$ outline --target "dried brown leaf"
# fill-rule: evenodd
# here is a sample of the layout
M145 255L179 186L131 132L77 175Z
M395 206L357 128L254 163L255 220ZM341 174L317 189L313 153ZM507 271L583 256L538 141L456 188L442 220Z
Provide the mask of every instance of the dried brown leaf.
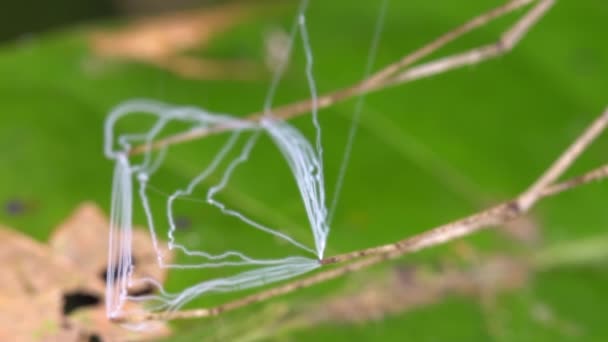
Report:
M104 309L99 308L91 310L79 310L70 316L70 322L84 331L88 331L89 336L96 333L102 341L136 341L162 337L170 335L170 330L167 324L163 322L148 322L143 326L136 330L129 329L108 320Z
M145 330L131 331L109 321L106 316L103 295L104 287L102 273L106 268L107 250L108 220L100 209L92 203L84 203L54 231L49 245L42 244L14 230L0 226L0 238L3 242L3 247L0 251L0 261L4 266L0 271L0 341L59 341L66 342L89 341L95 336L103 341L134 341L167 336L171 332L165 323L155 322L146 325ZM156 258L145 230L137 229L134 233L134 253L140 261L136 268L137 276L151 276L163 281L167 273L156 266ZM92 303L78 307L74 310L66 310L69 296L82 294L95 299ZM171 253L165 253L167 260L171 260ZM136 309L137 304L130 304Z
M50 240L50 245L56 254L63 255L69 259L85 274L97 276L102 279L107 267L107 250L109 227L109 221L99 207L92 203L84 203L77 208L72 215L56 228ZM133 231L132 240L133 257L135 261L134 278L149 277L163 282L166 277L166 268L158 267L156 254L149 235L144 229L136 227ZM161 249L167 263L172 260L172 254L166 247ZM137 292L144 290L141 286L134 286L130 290Z
M0 293L12 296L27 296L56 288L71 290L82 288L89 288L94 291L103 292L103 285L94 277L81 272L74 272L74 265L70 260L54 253L46 246L14 230L0 226L0 238L3 242L3 246L0 250L0 263L5 266L0 273Z
M3 292L0 296L0 333L0 341L42 341L53 340L63 334L62 331L67 330L62 328L62 313L61 291L56 288L41 292L34 293L29 296L21 295L8 295ZM76 341L72 339L64 341Z

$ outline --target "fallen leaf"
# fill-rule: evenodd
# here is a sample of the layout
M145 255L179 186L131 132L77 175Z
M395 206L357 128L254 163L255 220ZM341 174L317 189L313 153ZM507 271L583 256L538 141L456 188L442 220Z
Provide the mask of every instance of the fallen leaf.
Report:
M45 291L51 288L59 288L69 290L87 287L96 292L103 293L103 285L96 277L79 272L74 272L74 266L70 260L54 253L46 246L12 229L0 226L0 238L3 242L3 246L0 250L0 263L5 266L0 273L0 292L5 295L16 296L27 296Z
M98 309L94 310L80 310L70 316L70 322L79 327L86 329L91 329L88 335L97 334L102 341L132 341L147 340L153 338L157 338L170 335L170 330L166 323L157 321L153 322L147 322L136 329L127 329L107 319L105 309Z
M84 203L78 207L73 214L56 228L50 240L50 247L58 254L63 255L70 259L84 274L95 275L104 280L107 265L107 250L109 230L109 221L99 207L92 203ZM150 236L143 228L135 227L132 234L132 247L134 263L134 278L141 278L150 277L163 283L167 273L166 268L158 267L156 254ZM160 246L161 252L168 261L172 260L172 254L168 249ZM134 285L128 290L140 293L147 290L141 285Z
M3 292L0 296L0 306L2 313L0 316L0 340L5 341L43 341L51 340L58 337L63 330L69 330L62 328L62 300L61 291L57 288L41 292L33 293L28 296L24 295L10 295ZM70 334L74 334L74 331L69 331ZM73 339L65 341L77 341Z
M105 313L103 272L107 258L108 220L100 209L92 203L84 203L54 231L49 245L42 244L12 229L0 226L0 238L3 242L3 247L0 251L0 261L4 266L0 272L0 341L56 341L69 342L101 340L105 342L146 340L169 335L170 331L166 323L158 322L147 324L145 328L137 331L128 330L108 320ZM147 232L138 228L134 233L134 247L136 258L140 258L137 275L150 275L162 281L166 276L166 271L156 267L155 253L151 249ZM134 309L138 309L138 303L129 303ZM172 255L167 252L165 256L170 262ZM140 288L132 288L133 292L145 290Z

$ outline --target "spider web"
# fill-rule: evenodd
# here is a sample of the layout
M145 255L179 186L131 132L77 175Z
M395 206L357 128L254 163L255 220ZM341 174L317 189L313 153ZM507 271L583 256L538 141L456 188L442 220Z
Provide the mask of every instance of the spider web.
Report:
M120 104L109 113L105 126L105 154L114 164L106 296L106 310L109 318L134 314L128 302L144 302L148 311L172 312L203 294L229 292L247 289L291 278L318 268L323 257L330 231L326 201L322 133L317 111L317 89L314 74L314 57L306 21L307 0L300 3L291 31L288 52L290 56L294 44L300 43L304 52L306 77L310 99L313 104L311 119L315 138L309 139L293 125L273 117L272 109L274 98L288 64L289 57L283 60L272 80L264 104L264 115L257 123L231 115L211 112L198 107L180 106L144 99L136 99ZM266 143L272 145L277 159L281 159L293 177L310 230L310 239L303 241L301 232L288 231L267 225L245 214L237 207L222 200L222 195L234 179L234 174L249 161L254 149L264 138ZM203 207L211 208L248 229L239 231L243 236L264 235L281 247L258 256L255 248L245 251L240 248L224 250L224 245L202 250L179 238L180 224L177 213L180 203L187 203L197 210ZM225 129L225 134L202 141L201 146L207 151L215 149L210 158L194 161L197 169L195 175L186 184L175 180L169 186L170 192L151 184L163 170L171 166L167 159L176 152L174 147L153 148L153 142L163 137L177 132L210 131L218 127ZM168 292L159 280L148 276L135 276L136 261L132 256L132 234L134 217L140 211L149 230L157 264L162 268L197 271L202 269L211 276L184 289ZM357 104L344 158L332 204L335 208L354 138L362 103ZM371 69L383 17L381 13L368 59L367 73ZM128 292L131 286L146 284L156 290L152 293L136 294ZM147 147L140 157L130 155L131 147L142 144ZM167 250L180 255L177 262L168 261ZM130 130L121 129L124 122L131 123ZM214 277L213 269L227 272ZM387 0L383 0L381 12L385 12ZM211 228L203 227L205 236ZM283 255L282 250L292 251ZM159 238L163 232L166 238Z

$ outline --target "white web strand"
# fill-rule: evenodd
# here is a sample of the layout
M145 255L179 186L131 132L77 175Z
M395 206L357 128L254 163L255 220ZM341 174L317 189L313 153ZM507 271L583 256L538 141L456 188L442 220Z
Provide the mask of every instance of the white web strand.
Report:
M212 197L225 187L234 169L247 159L261 131L268 131L294 171L301 173L311 168L300 163L310 162L311 146L298 131L283 123L266 123L261 127L223 115L208 113L196 108L174 107L151 101L142 100L128 102L116 108L110 115L106 124L106 155L116 162L114 181L110 235L107 299L107 309L110 316L119 315L127 299L132 300L128 293L128 287L139 280L132 279L133 267L131 245L132 217L132 179L138 179L140 200L147 220L159 266L169 268L196 268L264 265L264 267L245 272L226 278L207 281L189 288L177 296L167 296L163 289L156 298L164 308L174 308L183 305L184 301L204 292L218 292L254 286L280 280L308 271L319 266L318 259L291 256L279 259L256 259L237 251L229 251L219 254L213 254L201 251L191 251L176 243L173 235L176 223L172 220L172 204L175 199L188 195L210 174L214 171L232 148L241 132L246 129L256 131L247 141L240 155L230 163L219 183L209 189L206 200L226 214L236 216L255 228L283 239L315 255L314 250L273 229L263 226L228 208ZM145 113L157 117L157 121L148 134L134 134L118 136L117 140L123 148L129 148L134 141L144 140L148 148L166 124L173 120L192 122L195 127L221 123L235 127L235 131L210 164L183 189L173 193L167 201L169 224L169 248L179 250L190 256L204 257L206 262L190 264L164 264L157 236L155 222L146 192L148 182L163 161L164 152L153 158L150 151L139 165L131 165L125 151L113 151L114 125L120 118ZM316 244L322 246L321 239L313 229ZM312 192L301 189L305 198ZM279 145L285 142L290 145L286 147Z
M148 100L135 100L126 102L116 107L109 115L105 125L105 155L116 162L113 185L106 297L107 316L115 317L126 313L125 305L127 301L142 302L154 305L148 309L159 310L176 310L189 301L204 293L235 291L262 285L290 278L320 267L318 260L322 258L329 232L324 184L321 136L321 129L317 116L317 92L313 72L313 57L304 14L309 1L302 1L292 32L291 41L300 33L306 59L306 76L313 105L312 116L316 134L315 147L295 128L284 122L273 120L270 106L287 64L280 67L271 84L265 103L266 117L258 124L227 115L211 113L195 107L181 107ZM309 247L286 234L255 221L218 200L215 196L227 186L234 171L249 159L255 144L262 133L268 134L286 161L294 177L311 227L315 248ZM314 254L315 258L292 256L276 259L258 259L238 251L230 250L217 254L189 249L175 240L176 225L173 212L175 201L190 196L210 175L218 170L245 131L251 131L237 157L228 163L218 183L209 188L204 202L218 209L223 214L235 217L254 229L281 239L302 250ZM152 144L172 121L190 124L190 131L205 131L219 125L233 132L209 164L184 187L169 194L165 205L168 235L167 248L179 252L188 257L201 260L188 263L166 263L157 233L158 228L147 194L149 181L162 166L167 150L163 149L158 153L153 153ZM176 293L168 293L159 281L150 277L134 278L134 268L132 254L133 186L138 186L138 198L145 215L159 267L175 269L198 269L234 266L249 266L255 268L223 278L207 280ZM115 133L117 122L128 116L148 116L155 120L153 126L146 132L119 134ZM158 290L158 294L141 296L129 295L128 287L142 283L149 284ZM132 165L129 154L132 145L144 143L146 152L140 162Z
M131 249L131 201L132 195L131 176L129 172L129 166L126 156L122 155L117 155L114 174L111 208L111 221L109 237L108 269L106 276L106 310L109 316L114 316L124 303L124 299L127 294L127 274L129 274L132 266Z
M248 289L291 278L318 268L319 264L316 260L303 258L293 258L287 263L265 267L239 273L234 276L206 281L187 288L181 291L177 294L171 294L163 290L162 285L155 281L147 279L146 283L154 284L154 286L159 288L159 295L150 295L143 298L135 296L128 296L125 298L134 301L154 301L158 303L155 310L164 310L173 311L178 309L188 302L202 294L231 292L235 291Z
M289 37L285 59L283 57L280 64L277 68L274 74L265 99L264 106L264 111L265 115L272 115L271 110L276 92L289 63L293 49L293 43L298 32L299 24L297 19L292 26ZM298 18L306 12L309 1L307 0L302 0L297 12Z
M332 222L342 189L350 158L361 119L363 108L365 104L366 95L364 94L358 97L356 102L351 124L349 130L344 152L335 186L334 192L329 211L328 222ZM377 21L368 55L363 79L367 78L374 66L380 41L381 34L383 30L389 0L382 0Z
M239 156L231 162L223 176L220 183L210 188L207 194L207 201L212 205L220 209L222 213L239 218L242 221L257 229L275 236L288 242L295 246L312 253L315 254L314 250L307 247L288 236L258 223L239 212L229 208L224 204L215 199L213 196L224 188L227 184L236 167L248 160L252 149L258 138L259 134L257 132L248 139Z

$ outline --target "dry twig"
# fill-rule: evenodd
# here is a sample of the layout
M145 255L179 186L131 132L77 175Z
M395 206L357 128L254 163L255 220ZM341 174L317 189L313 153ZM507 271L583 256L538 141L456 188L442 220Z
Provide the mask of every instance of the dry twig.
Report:
M408 238L389 244L356 251L323 259L319 262L324 265L347 262L356 259L360 260L273 288L211 308L164 313L150 313L137 316L116 318L120 322L135 322L153 320L186 319L216 316L222 313L282 295L351 273L387 260L392 259L427 248L445 243L489 227L501 225L526 213L538 200L608 177L608 165L604 165L579 176L560 183L554 183L590 144L608 126L608 107L585 131L529 189L520 196L464 218L445 224Z
M588 183L608 177L608 164L579 176L560 183L556 182L598 135L605 130L608 123L608 107L546 171L543 175L518 197L458 220L437 227L397 242L334 256L319 261L323 265L347 263L340 266L211 308L164 313L149 313L136 316L115 318L120 322L139 322L144 321L209 317L311 286L376 264L465 236L486 228L504 224L528 212L539 200ZM435 60L415 67L410 67L416 62L466 33L512 11L534 2L534 0L512 0L506 4L484 14L449 32L397 62L386 67L362 82L352 86L320 97L317 102L319 108L327 107L339 101L390 86L437 74L466 65L475 64L510 51L553 4L554 0L541 0L513 26L503 34L498 42L458 54ZM178 134L156 142L150 146L140 146L133 149L132 154L142 153L151 148L158 148L199 138L229 129L229 127L216 126L210 129L190 131L184 134ZM276 118L288 119L312 110L312 102L307 100L277 108L271 111ZM266 113L253 113L248 120L255 121Z
M315 104L317 109L325 108L350 98L393 86L436 75L457 68L478 63L504 54L510 51L553 4L555 0L539 0L537 4L509 29L501 37L497 42L470 50L463 53L445 57L412 67L412 65L465 34L513 11L535 2L535 0L512 0L507 3L487 12L448 32L396 62L385 67L368 78L354 85L321 96L314 102L308 99L279 107L271 110L273 117L286 120L310 112ZM208 135L226 131L232 127L219 125L209 128L200 128L176 134L155 142L150 145L146 144L134 147L131 151L132 155L140 154L152 149L156 149L201 138ZM256 122L264 116L267 112L256 112L248 115L246 120Z

